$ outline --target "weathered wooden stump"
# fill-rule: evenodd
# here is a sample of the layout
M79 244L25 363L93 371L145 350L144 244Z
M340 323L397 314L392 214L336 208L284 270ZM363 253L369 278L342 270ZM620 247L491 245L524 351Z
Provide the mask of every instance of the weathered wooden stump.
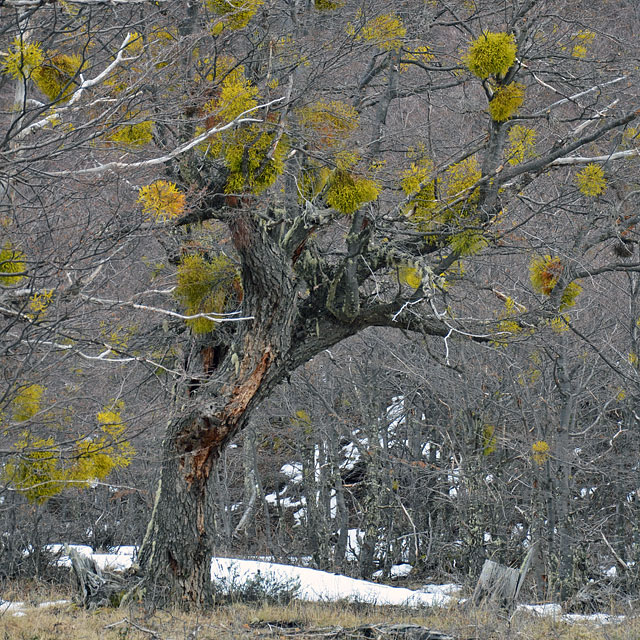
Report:
M124 577L100 569L92 558L82 555L75 550L65 545L65 550L71 561L73 573L75 577L79 603L86 608L95 608L105 606L113 606L118 604L121 595L126 588Z
M508 610L513 609L531 562L534 547L531 546L519 570L489 560L485 561L471 601L476 606L483 602L496 604Z

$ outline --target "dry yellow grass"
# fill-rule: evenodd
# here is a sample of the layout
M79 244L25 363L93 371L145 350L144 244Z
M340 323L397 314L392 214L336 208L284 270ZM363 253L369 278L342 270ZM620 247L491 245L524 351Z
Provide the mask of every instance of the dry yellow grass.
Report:
M87 611L69 603L42 608L36 604L70 597L67 591L40 585L15 585L3 588L3 598L24 601L31 604L25 609L26 615L17 617L8 612L0 616L0 640L228 640L270 638L306 639L328 637L329 628L346 630L338 637L347 640L364 637L362 632L352 633L346 631L366 624L409 623L448 633L456 638L496 640L637 640L640 636L640 619L628 618L621 624L602 626L595 624L570 623L519 613L510 618L485 609L462 609L458 607L428 610L419 610L344 603L312 603L294 602L287 606L252 606L240 604L221 606L209 611L196 612L164 611L148 612L139 607Z

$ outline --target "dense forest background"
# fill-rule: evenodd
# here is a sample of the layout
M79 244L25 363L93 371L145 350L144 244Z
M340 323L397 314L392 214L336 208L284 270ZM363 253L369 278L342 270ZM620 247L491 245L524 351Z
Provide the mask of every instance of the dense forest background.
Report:
M640 556L640 292L638 130L639 9L635 2L406 0L391 3L317 0L208 0L192 3L7 0L0 10L0 579L54 575L50 543L79 542L101 549L142 542L152 515L158 478L167 464L167 427L202 409L205 397L224 397L230 375L241 380L251 340L269 323L262 308L285 306L267 331L302 317L306 333L292 331L281 367L222 440L207 480L211 497L207 544L215 554L268 557L368 578L408 562L416 579L475 580L486 558L514 566L534 547L529 595L589 608L637 593ZM280 248L292 266L275 278L272 247ZM248 220L258 221L265 245L257 252Z

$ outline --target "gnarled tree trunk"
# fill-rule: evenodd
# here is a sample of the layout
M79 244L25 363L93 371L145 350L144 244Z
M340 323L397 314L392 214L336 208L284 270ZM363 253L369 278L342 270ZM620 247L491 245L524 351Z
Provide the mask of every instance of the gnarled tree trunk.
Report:
M202 368L176 397L176 417L170 421L163 444L162 473L152 514L139 557L145 594L155 602L179 602L200 605L207 603L211 597L210 572L214 515L214 468L224 447L246 423L251 413L290 370L289 352L293 322L296 315L296 292L291 270L291 260L281 254L278 243L271 241L261 224L246 213L237 212L230 224L236 248L241 256L245 306L254 318L240 325L233 343L224 347L224 354L219 363L211 362L209 355L211 344L203 343L197 365Z

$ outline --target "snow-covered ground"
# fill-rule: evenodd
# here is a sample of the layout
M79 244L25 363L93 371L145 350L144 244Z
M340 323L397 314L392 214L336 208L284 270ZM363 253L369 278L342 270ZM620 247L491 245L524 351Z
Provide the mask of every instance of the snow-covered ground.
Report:
M344 600L382 605L398 605L416 607L445 606L455 604L460 587L454 584L437 585L429 584L416 590L380 584L299 566L277 564L262 560L249 560L225 558L215 558L212 563L212 580L238 585L240 580L250 580L260 576L270 582L296 583L299 587L298 596L301 600L326 602ZM89 546L72 545L78 552L92 557L98 566L104 569L121 570L131 567L136 551L135 547L123 546L111 553L94 553ZM559 605L520 605L519 610L539 615L549 615L569 621L593 621L603 623L619 621L621 619L601 614L590 616L563 615ZM0 614L25 615L26 604L21 602L11 602L0 600ZM53 545L48 548L52 553L61 553L59 564L70 567L70 559L63 554L63 545ZM399 576L407 575L410 570L409 564L392 568L392 575ZM43 603L39 606L48 606L65 603L63 601Z

